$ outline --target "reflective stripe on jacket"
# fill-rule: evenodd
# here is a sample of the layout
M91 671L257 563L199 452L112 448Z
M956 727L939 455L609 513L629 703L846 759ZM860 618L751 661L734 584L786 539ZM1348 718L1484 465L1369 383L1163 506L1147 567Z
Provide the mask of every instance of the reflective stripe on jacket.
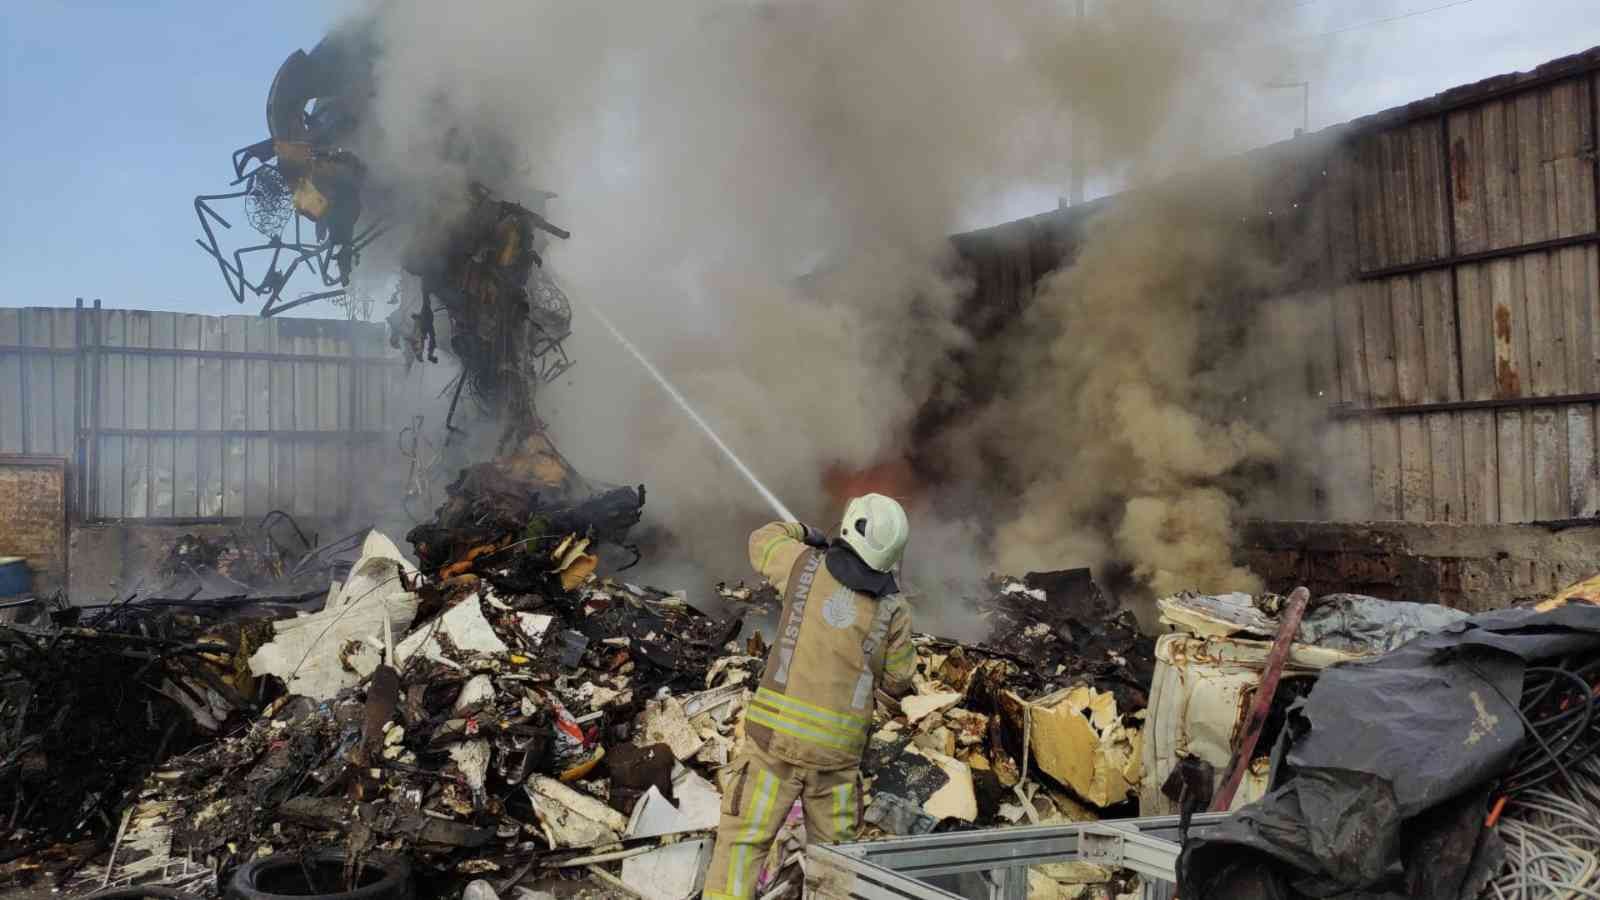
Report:
M824 770L857 765L870 732L875 688L880 686L896 694L909 688L916 658L910 640L910 608L898 594L879 598L846 587L828 573L823 551L803 544L804 527L795 523L772 523L752 533L749 546L752 565L784 595L783 611L761 683L746 713L746 734L766 752L791 764Z

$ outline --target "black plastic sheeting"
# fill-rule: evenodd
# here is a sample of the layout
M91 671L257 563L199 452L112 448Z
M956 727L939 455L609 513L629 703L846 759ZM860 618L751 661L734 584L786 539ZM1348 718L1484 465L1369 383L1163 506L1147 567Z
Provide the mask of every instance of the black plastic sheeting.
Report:
M1495 831L1483 828L1491 794L1525 738L1518 710L1526 667L1559 658L1600 652L1600 607L1576 604L1541 613L1522 608L1483 613L1419 638L1381 657L1331 667L1322 673L1312 693L1294 708L1277 752L1273 789L1261 800L1190 840L1179 860L1180 893L1187 900L1281 900L1304 897L1379 900L1402 898L1445 900L1474 897L1501 866L1505 853Z

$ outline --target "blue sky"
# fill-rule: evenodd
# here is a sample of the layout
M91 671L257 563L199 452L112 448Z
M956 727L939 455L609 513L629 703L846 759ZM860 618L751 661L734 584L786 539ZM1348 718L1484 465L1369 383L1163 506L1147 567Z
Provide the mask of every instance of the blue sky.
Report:
M192 241L198 232L191 204L194 194L224 190L231 179L230 151L265 137L265 92L278 66L294 48L311 48L332 22L334 4L312 0L275 0L253 3L182 2L100 3L11 0L0 22L0 194L7 202L0 214L0 270L8 273L0 290L0 306L71 305L75 296L101 297L107 305L214 313L241 312L223 288L215 267Z
M214 266L192 242L198 231L191 204L194 194L226 190L231 150L265 137L264 101L272 75L289 51L313 46L330 25L339 4L309 0L259 0L255 3L165 2L106 4L12 0L0 22L0 189L7 202L0 214L0 306L71 305L74 296L101 297L108 305L212 313L245 312L225 292ZM1593 0L1351 0L1349 0L1279 0L1302 8L1309 32L1351 30L1305 41L1314 128L1418 98L1461 83L1529 66L1600 43L1600 20L1593 15ZM976 216L1007 219L1053 207L1054 197L1023 189ZM1285 91L1286 133L1299 117L1299 96Z

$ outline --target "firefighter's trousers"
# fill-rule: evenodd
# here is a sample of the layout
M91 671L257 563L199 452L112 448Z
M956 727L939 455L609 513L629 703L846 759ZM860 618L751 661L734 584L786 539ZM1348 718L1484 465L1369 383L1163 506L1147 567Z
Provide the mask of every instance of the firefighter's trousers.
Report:
M861 813L860 768L825 771L803 768L779 760L749 743L727 770L717 839L703 894L706 900L753 897L761 865L796 799L802 801L807 842L832 843L855 839Z

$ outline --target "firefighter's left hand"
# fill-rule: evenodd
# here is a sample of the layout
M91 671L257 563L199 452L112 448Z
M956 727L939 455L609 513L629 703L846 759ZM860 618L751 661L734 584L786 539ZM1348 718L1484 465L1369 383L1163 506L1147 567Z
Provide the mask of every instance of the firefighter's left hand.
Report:
M829 542L828 537L825 533L811 526L802 523L805 532L804 543L812 547L819 548L823 548L827 547Z

